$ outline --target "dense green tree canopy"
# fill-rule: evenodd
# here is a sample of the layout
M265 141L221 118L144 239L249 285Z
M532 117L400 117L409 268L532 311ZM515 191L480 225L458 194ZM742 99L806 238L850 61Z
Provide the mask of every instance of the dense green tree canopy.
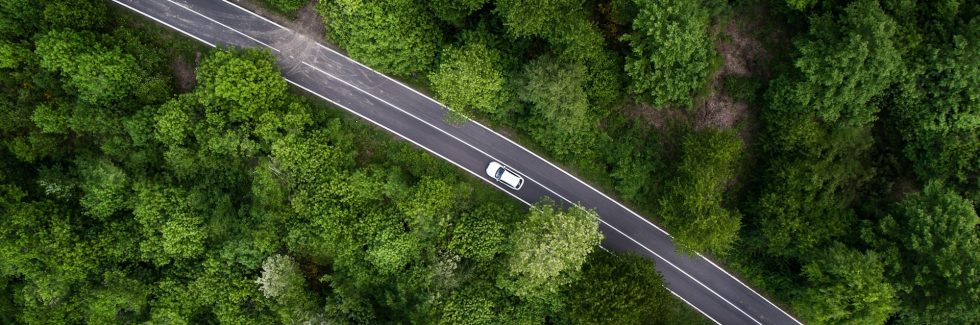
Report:
M708 77L711 73L716 54L712 46L709 30L710 17L699 1L671 0L656 0L652 1L637 1L638 12L633 23L633 32L623 38L630 43L632 53L627 58L625 69L630 78L630 90L643 98L647 98L655 106L659 107L671 105L692 106L694 96L708 85Z
M897 206L893 214L882 221L881 226L884 237L897 249L894 264L890 269L903 303L907 305L901 314L903 323L971 323L980 320L980 312L975 308L980 301L980 229L980 219L977 215L974 203L964 199L940 182L929 182L922 192L908 196Z
M699 323L708 321L666 293L650 262L634 255L616 257L594 249L600 237L594 213L544 204L530 210L480 181L321 102L289 91L270 52L224 48L210 49L123 8L98 0L0 0L0 285L0 324L146 323L410 323L431 324ZM314 6L324 20L327 38L366 64L400 78L541 153L642 214L661 219L683 247L713 253L727 269L807 323L977 323L977 280L978 122L978 1L787 1L789 8L760 0L725 1L324 0ZM258 1L292 20L306 0Z
M734 133L708 130L693 133L685 137L680 147L681 156L674 180L670 183L666 194L661 198L659 213L665 225L670 228L676 241L682 249L692 251L703 251L722 254L729 250L737 239L741 217L737 211L731 211L722 206L723 196L727 183L734 175L736 162L742 150L741 142Z
M896 309L895 290L884 280L884 267L877 254L870 252L861 253L835 242L803 266L802 274L806 277L808 285L797 301L797 308L813 322L819 324L857 323L866 324L883 324Z
M648 259L631 253L615 255L600 251L590 254L582 269L582 280L569 287L569 297L565 307L565 316L570 324L635 324L668 323L666 310L670 296L665 287L662 279Z
M507 111L509 93L505 83L503 68L499 51L480 42L473 42L457 46L452 46L443 50L438 68L428 76L438 99L452 109L464 114L470 110L474 110L490 114L500 114Z
M427 72L433 68L435 55L439 50L442 39L435 17L430 10L418 0L378 1L331 0L319 2L317 6L323 15L329 38L345 48L353 58L375 67L384 72L404 76L418 72Z

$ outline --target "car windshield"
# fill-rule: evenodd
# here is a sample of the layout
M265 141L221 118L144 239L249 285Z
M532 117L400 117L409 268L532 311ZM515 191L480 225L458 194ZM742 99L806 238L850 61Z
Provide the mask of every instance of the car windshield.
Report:
M495 175L496 178L499 179L500 179L504 171L504 167L503 169L502 167L498 169Z

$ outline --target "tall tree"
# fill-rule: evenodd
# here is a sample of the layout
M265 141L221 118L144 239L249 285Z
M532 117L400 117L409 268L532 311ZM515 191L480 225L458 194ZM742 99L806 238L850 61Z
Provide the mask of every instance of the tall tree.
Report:
M738 211L730 211L722 206L723 198L727 183L733 176L742 151L740 139L732 132L724 132L710 129L689 134L684 138L680 148L681 156L675 179L670 184L666 194L661 198L659 213L663 219L664 223L673 234L677 243L685 250L706 251L722 255L729 250L737 238L741 223Z
M671 301L671 296L664 286L663 280L648 259L629 253L614 255L600 250L590 254L582 269L582 277L568 288L568 297L562 317L572 324L659 324L668 322L670 314L667 309Z
M717 55L714 50L708 28L710 19L707 9L703 7L699 1L673 0L636 1L638 12L633 22L633 32L622 38L629 43L632 50L627 59L625 70L630 78L630 89L658 107L671 105L692 106L694 96L708 85L708 78Z
M839 243L834 243L819 253L803 266L802 274L807 280L807 287L802 291L794 306L814 324L837 324L842 323L883 324L896 309L895 291L884 277L884 266L876 253L870 251L863 253L849 248Z
M431 70L442 39L441 30L435 25L438 21L424 3L414 0L385 1L332 0L318 2L317 9L324 18L328 38L346 49L353 58L387 73L403 76L418 72L424 73Z
M602 238L598 228L598 217L596 213L579 207L573 207L563 211L557 207L549 199L533 206L527 218L519 224L510 239L512 250L507 262L507 271L499 284L517 296L532 300L542 299L553 303L562 287L570 283L574 276L578 274L589 253L598 245Z
M976 307L980 302L980 222L973 202L964 199L954 191L945 187L941 182L933 181L927 184L921 193L912 194L899 203L893 214L880 221L886 251L895 252L895 264L890 266L889 273L895 281L904 308L900 314L902 323L912 324L933 323L974 323L980 321L980 312Z

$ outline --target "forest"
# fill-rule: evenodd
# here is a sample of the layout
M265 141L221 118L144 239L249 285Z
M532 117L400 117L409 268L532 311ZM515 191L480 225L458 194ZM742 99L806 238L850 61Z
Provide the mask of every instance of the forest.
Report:
M530 209L450 165L287 86L270 52L251 49L209 48L101 0L3 1L0 10L2 74L0 185L0 324L113 324L117 323L210 324L375 324L382 323L503 324L594 324L597 320L633 324L654 321L677 324L706 322L668 293L652 263L636 255L607 253L596 246L601 239L595 212L561 208L546 200Z
M446 163L288 86L270 53L251 49L211 49L102 0L0 0L0 324L152 323L690 324L708 321L670 295L650 261L636 255L605 252L596 246L602 238L594 211L561 207L547 200L528 208ZM708 254L808 324L980 324L980 318L980 124L980 2L950 0L313 0L240 0L280 20L310 23L355 59L428 92L460 115L487 123L564 166L668 229L682 251Z

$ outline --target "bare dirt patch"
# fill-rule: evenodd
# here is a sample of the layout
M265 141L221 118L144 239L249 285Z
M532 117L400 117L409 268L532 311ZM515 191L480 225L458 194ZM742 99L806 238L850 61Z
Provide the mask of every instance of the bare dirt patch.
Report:
M749 121L747 117L751 114L749 103L738 101L727 94L724 88L724 81L726 77L754 77L764 75L768 73L765 65L759 63L765 61L767 54L762 43L755 39L751 33L753 29L758 27L754 21L737 18L724 22L721 27L721 36L715 47L722 59L723 65L712 77L710 88L710 94L702 104L695 110L694 127L699 128L710 127L724 129L732 129L737 127L741 124L748 126Z
M626 111L630 116L641 118L646 121L656 130L663 131L673 122L691 126L695 129L713 128L722 129L737 129L743 141L747 142L756 129L758 109L747 102L737 100L726 93L724 82L727 77L756 78L764 80L769 76L768 63L771 58L765 46L758 38L763 24L758 17L766 17L764 8L753 8L737 14L731 19L723 20L713 28L720 35L715 47L722 61L719 69L711 76L708 95L700 99L693 109L673 107L654 108L641 103L627 106Z
M198 64L201 58L201 53L197 52L191 62L186 58L182 56L177 56L171 63L171 69L173 70L175 77L175 81L178 92L183 93L191 91L197 83L195 72L195 68Z
M295 22L297 30L308 35L315 35L319 37L325 34L326 29L322 18L315 9L316 2L315 0L309 2L297 12L297 18Z

